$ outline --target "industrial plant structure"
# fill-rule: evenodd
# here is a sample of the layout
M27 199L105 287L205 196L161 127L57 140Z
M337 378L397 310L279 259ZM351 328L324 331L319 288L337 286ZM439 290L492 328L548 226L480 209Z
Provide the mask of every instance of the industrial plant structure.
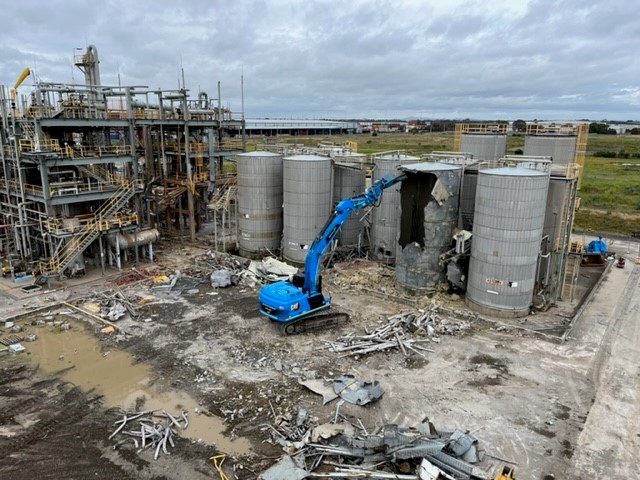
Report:
M120 265L121 256L153 255L152 244L158 237L158 231L187 231L193 240L211 194L221 179L218 169L223 157L243 151L243 118L222 107L220 98L214 99L202 91L192 100L187 89L165 90L128 86L106 86L101 84L97 48L90 45L84 53L75 57L75 65L85 73L85 85L72 85L37 81L33 90L25 95L17 89L30 73L27 68L9 91L3 86L0 90L0 138L1 148L0 193L3 246L12 274L27 277L32 272L45 278L60 278L83 270L86 260L105 268L105 263Z
M0 179L0 248L14 280L63 278L84 271L87 263L104 271L107 263L120 269L123 258L153 257L153 243L161 236L178 232L194 240L203 220L214 218L224 241L248 258L277 255L294 264L303 264L309 247L340 199L361 194L369 183L387 174L406 174L404 181L388 189L376 205L358 212L345 223L331 250L342 248L395 266L397 286L426 295L442 288L464 292L471 308L498 316L525 316L531 308L545 308L561 298L571 299L580 260L568 251L581 171L586 143L586 125L527 125L524 155L506 156L507 123L457 125L453 152L434 152L419 158L402 151L380 152L369 157L357 152L357 146L270 144L255 152L245 152L243 115L235 115L219 101L200 91L194 100L186 89L162 90L143 87L101 85L97 48L90 46L74 62L85 73L85 85L36 82L33 90L26 95L17 90L30 72L25 69L12 89L0 88L0 140L2 144ZM223 175L222 160L228 157L236 162L237 175ZM213 244L220 248L216 232Z

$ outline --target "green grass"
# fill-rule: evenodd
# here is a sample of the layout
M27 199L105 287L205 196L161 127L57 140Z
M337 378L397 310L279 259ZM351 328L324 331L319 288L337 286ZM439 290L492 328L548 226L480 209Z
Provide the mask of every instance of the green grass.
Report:
M635 212L640 213L640 159L632 159L604 158L588 156L585 161L580 192L581 206L587 208L624 212Z
M640 231L640 135L599 135L591 134L588 138L587 150L579 195L580 199L580 208L576 214L575 223L576 228L598 232L629 234ZM366 154L395 150L405 150L407 154L416 156L436 150L453 151L454 133L393 134L382 133L375 136L370 134L299 137L287 137L277 138L278 142L303 144L309 146L317 146L321 141L341 145L348 141L358 142L358 152ZM507 141L507 154L513 155L517 149L524 149L524 135L509 135ZM606 158L598 155L612 155L617 158Z

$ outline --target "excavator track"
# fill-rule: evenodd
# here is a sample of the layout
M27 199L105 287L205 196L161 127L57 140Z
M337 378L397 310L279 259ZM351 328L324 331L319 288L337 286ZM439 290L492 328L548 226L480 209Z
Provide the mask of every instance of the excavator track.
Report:
M338 312L330 311L328 312L323 312L313 315L308 316L289 322L279 324L281 333L285 335L292 335L339 325L345 323L349 320L349 314L342 312Z

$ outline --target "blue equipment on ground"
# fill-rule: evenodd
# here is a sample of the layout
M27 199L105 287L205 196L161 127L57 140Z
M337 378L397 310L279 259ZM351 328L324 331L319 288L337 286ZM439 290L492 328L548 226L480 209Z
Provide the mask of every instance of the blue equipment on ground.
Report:
M607 245L601 236L596 240L592 240L587 246L586 253L598 253L605 254L607 250Z

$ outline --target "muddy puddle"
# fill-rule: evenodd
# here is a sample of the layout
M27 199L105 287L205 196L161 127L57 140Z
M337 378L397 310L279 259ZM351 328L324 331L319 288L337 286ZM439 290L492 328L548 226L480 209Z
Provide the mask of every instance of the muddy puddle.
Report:
M70 322L71 328L65 331L51 326L29 326L26 333L34 333L38 336L35 341L22 343L33 363L38 365L43 372L50 373L64 371L61 378L78 386L87 391L93 389L104 395L104 403L106 407L119 406L127 410L134 410L137 402L144 397L144 409L162 409L175 414L184 409L189 412L189 427L181 435L196 440L200 439L209 444L214 444L217 449L229 454L238 455L250 453L250 443L244 438L229 439L222 434L226 427L220 418L197 413L201 408L195 400L186 393L174 390L160 391L150 384L151 370L148 365L140 363L134 365L134 358L125 351L114 349L103 351L99 342L94 336L87 332L80 322Z

